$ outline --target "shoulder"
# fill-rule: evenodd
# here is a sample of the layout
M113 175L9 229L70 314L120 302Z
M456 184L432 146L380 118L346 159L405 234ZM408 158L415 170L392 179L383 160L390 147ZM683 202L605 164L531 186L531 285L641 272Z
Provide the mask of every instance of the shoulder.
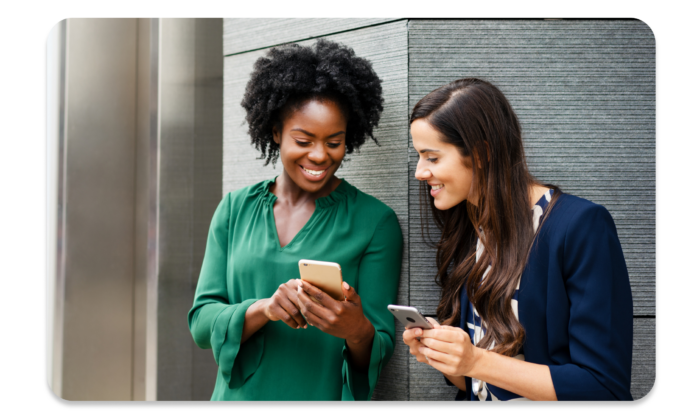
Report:
M563 257L568 261L576 261L593 252L597 252L603 249L608 249L612 252L622 251L614 221L608 210L603 206L582 198L562 193L555 203L550 217L547 235L550 239L551 244L562 252Z
M248 197L261 195L268 191L269 184L275 180L273 179L269 179L267 180L261 181L254 184L250 185L228 192L227 195L233 200L241 199L242 198L244 199Z
M562 193L552 205L552 209L544 221L538 235L538 241L548 242L553 249L558 249L562 252L576 248L587 248L603 240L611 239L619 243L616 227L612 217L604 206L582 198L568 194Z
M256 200L264 196L269 194L269 184L275 180L273 179L269 179L231 191L224 195L223 200L229 202L232 208L236 208L251 200Z
M614 227L612 216L604 206L582 198L573 195L562 193L555 202L550 215L550 225L554 225L567 231L584 231L592 227L591 224L598 225L600 224Z
M348 183L346 184L348 208L348 212L356 233L366 236L370 241L374 241L394 243L403 243L403 236L397 215L391 207L375 197L356 188Z
M380 200L373 196L360 190L352 185L346 182L346 186L348 190L348 201L355 211L362 216L363 219L371 218L378 221L384 221L395 220L398 224L398 220L395 211L389 206Z
M225 193L218 206L214 216L216 218L234 221L238 214L253 205L257 201L270 195L268 187L273 180L266 180Z

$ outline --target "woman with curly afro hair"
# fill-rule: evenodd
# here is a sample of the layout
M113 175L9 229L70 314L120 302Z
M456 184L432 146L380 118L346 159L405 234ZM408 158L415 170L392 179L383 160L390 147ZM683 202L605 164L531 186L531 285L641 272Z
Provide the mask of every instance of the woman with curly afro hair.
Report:
M393 353L395 342L393 317L386 308L396 297L400 272L403 238L393 209L334 175L346 155L358 150L368 137L376 142L373 132L379 121L383 103L381 82L368 60L355 56L353 49L321 39L312 46L287 45L273 49L257 60L243 99L252 144L261 152L266 164L282 162L282 171L278 177L228 193L214 213L193 306L188 315L190 330L198 347L211 348L219 368L212 400L370 400L381 370ZM299 259L337 262L342 268L342 297L337 300L308 282L299 280Z

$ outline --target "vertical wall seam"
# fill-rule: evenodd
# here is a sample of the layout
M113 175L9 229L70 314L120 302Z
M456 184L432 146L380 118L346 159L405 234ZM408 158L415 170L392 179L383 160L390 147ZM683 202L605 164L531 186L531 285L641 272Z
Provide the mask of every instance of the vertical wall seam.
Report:
M197 120L198 69L197 62L198 33L197 30L199 19L194 19L193 44L193 80L192 85L194 89L192 99L193 104L192 108L193 116L192 136L190 156L191 174L191 185L189 205L190 209L189 213L190 217L189 236L189 253L188 276L190 287L194 290L195 282L193 275L194 251L195 210L196 190L196 158L195 160L198 121ZM194 376L195 354L196 349L193 341L191 341L190 346L193 350L190 355L190 373L189 377L190 389L190 400L194 400Z
M407 235L406 244L408 249L407 254L407 304L410 305L411 299L411 257L410 253L411 247L411 197L410 188L411 180L410 145L411 139L409 126L404 127L407 131L406 155L407 159L407 195ZM406 98L407 102L406 117L408 123L410 112L410 96L409 92L410 84L410 32L409 25L410 19L406 19L406 26ZM411 392L410 357L408 349L403 349L407 359L407 399L411 401Z
M661 49L659 43L659 38L654 30L654 36L656 39L656 380L652 389L656 389L658 391L661 378L661 292ZM647 23L652 30L655 29Z
M139 92L139 40L141 36L139 25L139 19L135 19L135 29L136 33L135 40L135 65L134 70L135 74L134 95L134 135L133 160L134 164L133 201L133 235L132 258L132 291L131 296L132 300L131 353L131 370L130 393L132 401L136 399L134 392L135 392L134 383L136 376L135 368L136 350L136 282L136 262L138 257L136 243L138 236L137 221L138 219L136 202L138 202L137 192L138 180L136 175L137 171L138 153L138 118L139 108L138 104Z
M63 332L65 289L65 268L66 262L65 247L67 242L65 234L66 213L65 211L67 190L66 186L67 132L67 87L68 19L64 19L60 24L59 59L59 95L58 102L59 106L58 129L58 157L57 226L57 254L55 271L56 277L54 303L54 329L53 336L54 350L52 387L54 393L62 399L63 371Z
M149 186L148 245L148 260L146 334L146 374L145 378L146 390L146 401L155 401L157 397L157 379L158 303L159 225L159 202L160 142L160 79L159 75L160 61L160 19L152 18L150 22L150 47L149 142L149 170L148 174Z

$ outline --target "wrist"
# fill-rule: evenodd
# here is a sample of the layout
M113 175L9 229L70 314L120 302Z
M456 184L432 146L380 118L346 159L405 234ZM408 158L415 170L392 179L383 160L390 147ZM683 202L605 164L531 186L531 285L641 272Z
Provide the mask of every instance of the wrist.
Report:
M252 314L257 316L266 318L268 320L272 320L268 310L269 298L265 298L263 299L259 299L248 308L248 311L252 312Z
M486 362L487 362L489 354L488 350L474 346L473 351L474 351L471 365L467 369L463 376L473 377L480 378L479 372Z
M362 344L372 340L374 337L375 330L373 325L365 316L363 326L360 331L356 336L347 338L346 340L349 344L356 345Z

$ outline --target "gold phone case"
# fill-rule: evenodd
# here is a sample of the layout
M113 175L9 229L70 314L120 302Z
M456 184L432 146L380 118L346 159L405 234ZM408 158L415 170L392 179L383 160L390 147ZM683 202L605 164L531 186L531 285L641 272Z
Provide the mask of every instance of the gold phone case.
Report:
M341 268L339 264L331 262L309 260L301 259L299 263L300 278L312 284L322 290L334 299L342 301L345 297L342 291L342 277Z

